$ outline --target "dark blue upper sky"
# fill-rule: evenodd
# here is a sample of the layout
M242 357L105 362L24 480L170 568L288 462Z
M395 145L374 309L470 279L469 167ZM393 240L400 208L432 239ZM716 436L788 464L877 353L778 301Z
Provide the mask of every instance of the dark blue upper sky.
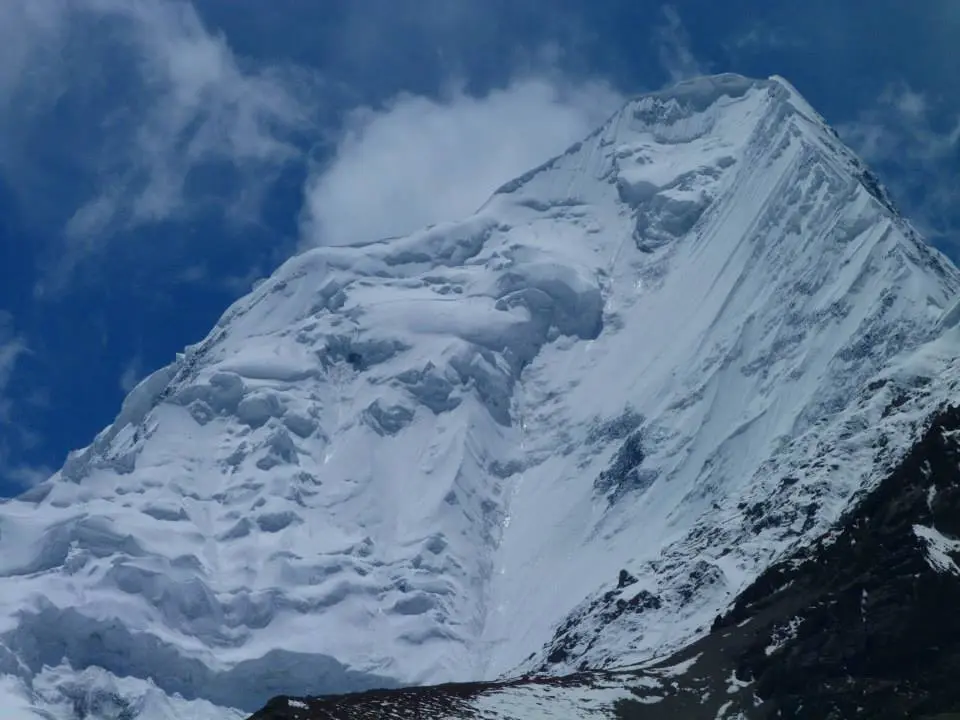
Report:
M960 75L960 4L952 0L810 0L803 2L677 0L669 4L636 0L198 0L10 0L0 8L0 495L11 494L60 465L67 451L84 445L114 417L127 388L205 334L230 302L302 245L399 232L470 211L493 188L587 133L622 97L707 71L787 76L875 169L919 228L955 258L960 222L960 91L954 79Z

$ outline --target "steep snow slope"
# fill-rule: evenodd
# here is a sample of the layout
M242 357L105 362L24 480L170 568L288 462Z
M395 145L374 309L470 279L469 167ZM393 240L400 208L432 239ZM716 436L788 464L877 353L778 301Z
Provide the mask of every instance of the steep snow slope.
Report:
M318 698L276 697L250 720L516 720L588 718L618 720L755 720L779 718L798 720L944 720L958 717L960 691L954 681L960 664L960 618L954 610L960 600L960 550L960 410L955 406L935 415L899 465L816 542L791 552L763 572L712 625L710 633L657 665L635 669L386 690ZM952 357L943 356L937 391L955 395L960 384L957 331L951 332ZM905 403L929 402L925 389L910 394Z
M875 379L894 357L934 337L960 283L957 271L916 237L862 166L786 82L719 75L632 101L584 143L503 188L470 219L363 246L317 249L292 259L226 314L206 339L132 391L115 423L43 485L0 508L0 670L28 694L39 684L53 689L31 701L55 708L57 687L79 682L68 667L146 679L166 695L253 710L269 697L492 676L522 670L640 662L675 649L707 629L714 615L781 553L829 528L855 492L870 485L906 450L937 397L918 406L895 401L916 374Z

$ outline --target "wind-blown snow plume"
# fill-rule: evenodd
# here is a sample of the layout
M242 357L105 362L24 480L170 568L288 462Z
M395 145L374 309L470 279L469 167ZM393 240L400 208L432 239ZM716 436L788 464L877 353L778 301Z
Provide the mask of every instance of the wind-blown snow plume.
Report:
M331 164L308 182L305 235L307 245L341 245L405 234L432 223L453 221L472 213L500 184L555 155L602 123L623 100L603 83L572 85L541 78L516 80L507 87L477 98L454 89L441 102L417 96L400 96L379 113L369 109L354 112Z

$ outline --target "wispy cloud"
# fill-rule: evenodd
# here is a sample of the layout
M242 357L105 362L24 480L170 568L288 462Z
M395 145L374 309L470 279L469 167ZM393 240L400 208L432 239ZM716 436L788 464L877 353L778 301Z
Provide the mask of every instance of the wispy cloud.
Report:
M11 458L10 446L15 441L21 444L31 440L31 433L21 425L16 413L16 406L9 393L18 362L30 352L23 338L15 332L12 316L5 311L0 310L0 485L7 483L17 487L27 487L46 478L49 474L49 469L45 467L35 467L22 463L14 462Z
M462 217L476 210L498 186L564 150L600 124L623 100L614 90L602 83L567 84L557 78L523 78L504 88L479 97L455 87L441 101L410 95L400 95L380 110L362 109L350 115L333 161L313 178L307 188L304 234L307 244L347 244L408 232L428 224Z
M935 239L955 243L960 242L960 180L957 176L955 164L960 155L960 116L951 116L942 112L931 99L903 82L888 85L872 106L863 111L855 121L839 125L838 130L844 138L865 160L883 173L895 195L922 230Z
M9 385L18 361L28 350L23 338L16 334L13 325L13 318L8 312L0 310L0 428L12 422L12 404L7 393Z
M676 8L670 5L664 5L661 9L662 23L656 27L654 34L661 65L672 83L709 73L709 68L698 60L694 54L691 39Z
M63 219L71 243L66 254L89 251L98 239L116 230L187 214L213 193L220 202L255 205L259 191L284 164L299 153L290 136L311 121L305 76L279 67L245 68L223 38L205 28L192 4L178 0L12 0L0 4L0 133L0 168L12 184L35 191L27 205L37 208L50 183L72 179L82 193L59 201L72 208ZM204 189L191 186L192 172L229 167L231 180L211 183L209 174ZM46 162L41 176L32 167L40 157Z
M34 466L22 463L14 463L10 462L8 454L4 448L0 445L0 479L4 484L11 485L19 490L31 487L49 478L53 473L52 469L44 465ZM9 488L3 488L6 494Z
M755 20L746 25L744 29L723 42L723 46L729 51L742 51L760 53L775 51L780 52L799 48L805 45L804 39L782 27L759 20Z
M143 377L142 357L137 356L127 363L118 381L118 385L123 392L128 393L134 388Z

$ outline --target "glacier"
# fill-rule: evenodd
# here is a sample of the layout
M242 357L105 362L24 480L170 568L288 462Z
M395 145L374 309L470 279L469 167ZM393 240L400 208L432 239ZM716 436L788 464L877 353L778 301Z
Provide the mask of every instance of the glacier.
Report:
M227 310L209 335L132 390L115 421L48 480L0 506L0 669L5 707L69 718L79 703L118 708L132 717L240 718L272 697L647 664L701 637L744 588L781 556L823 534L902 457L931 414L948 400L953 387L938 379L956 349L960 271L918 236L873 176L787 81L720 74L631 100L597 131L558 157L500 188L473 216L398 238L302 252Z

